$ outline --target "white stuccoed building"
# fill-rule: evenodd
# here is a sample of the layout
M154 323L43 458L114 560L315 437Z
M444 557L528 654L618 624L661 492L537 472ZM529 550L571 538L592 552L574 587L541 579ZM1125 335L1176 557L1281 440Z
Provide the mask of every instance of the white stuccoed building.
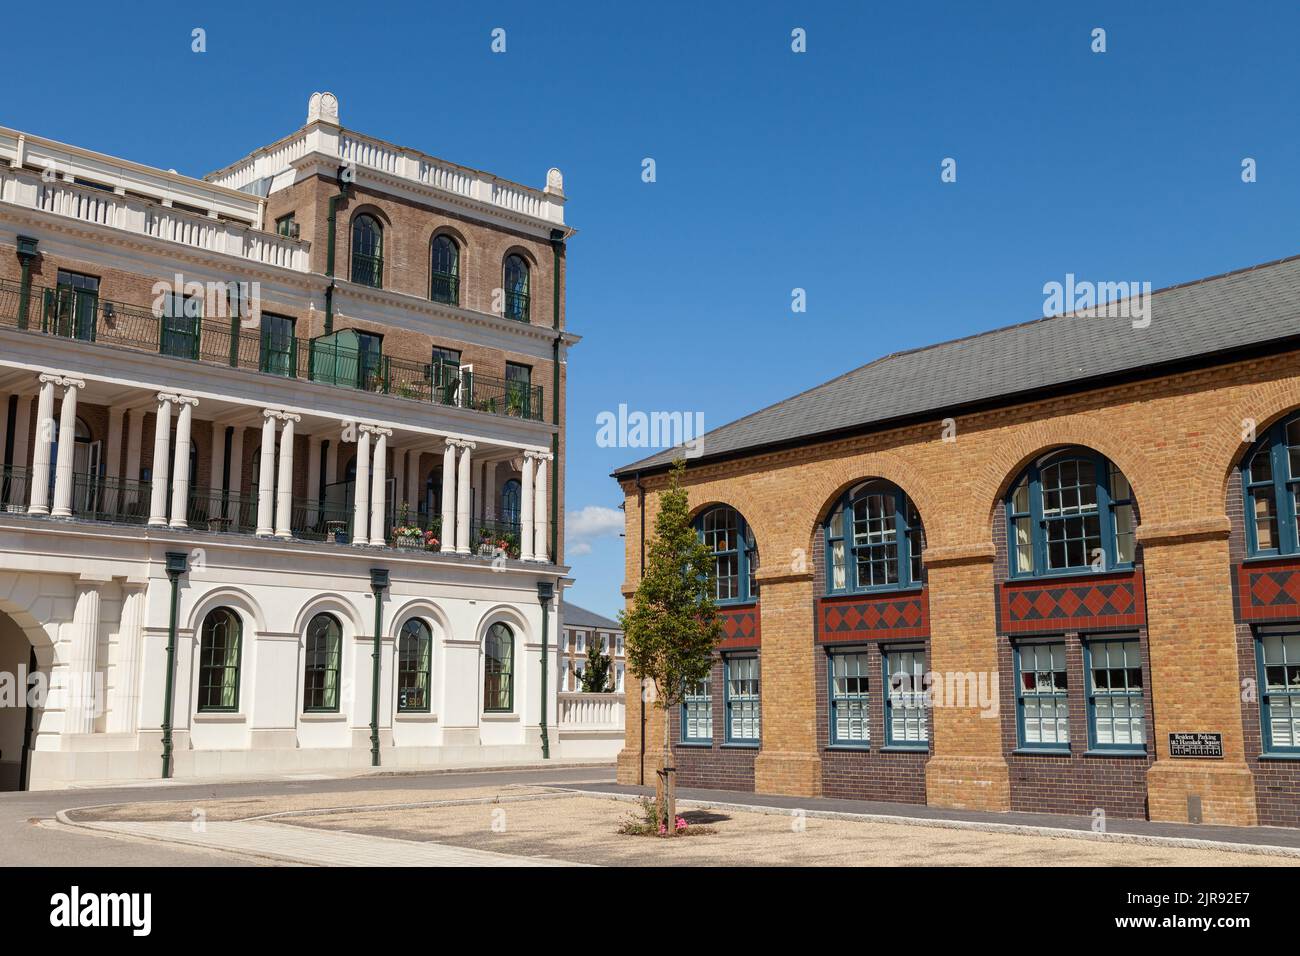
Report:
M548 756L591 755L582 726L558 726L557 609L562 600L564 393L567 351L577 340L563 323L564 188L557 170L536 190L342 128L332 94L314 95L305 127L202 180L0 127L0 790L161 777L170 722L170 775L180 778L366 768L377 758L383 768L536 760Z

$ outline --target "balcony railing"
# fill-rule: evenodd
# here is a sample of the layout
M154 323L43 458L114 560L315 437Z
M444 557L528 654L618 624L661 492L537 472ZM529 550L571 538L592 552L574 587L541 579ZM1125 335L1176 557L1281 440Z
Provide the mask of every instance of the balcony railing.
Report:
M151 482L80 474L74 475L72 509L74 519L123 525L146 525L149 519L152 490ZM258 495L255 488L248 496L212 488L192 488L188 494L187 523L190 529L252 536L257 530ZM295 539L350 544L353 516L352 503L340 498L322 500L294 498L291 505L291 533ZM441 516L401 515L394 517L391 513L385 523L387 546L404 551L439 551L441 542ZM498 557L498 547L508 558L519 559L520 530L518 523L474 521L471 526L471 554L487 558ZM26 514L29 505L31 480L29 468L0 468L0 512ZM171 503L172 491L169 483L166 501ZM50 477L50 498L53 502L53 481ZM274 526L274 503L270 523Z
M348 330L310 340L241 327L240 318L188 316L158 317L143 307L103 299L80 290L32 287L25 318L20 315L21 287L16 281L0 280L0 326L159 354L171 358L244 369L280 377L297 378L440 405L465 408L493 415L543 421L543 387L440 364L415 362L374 353L355 347L357 336Z

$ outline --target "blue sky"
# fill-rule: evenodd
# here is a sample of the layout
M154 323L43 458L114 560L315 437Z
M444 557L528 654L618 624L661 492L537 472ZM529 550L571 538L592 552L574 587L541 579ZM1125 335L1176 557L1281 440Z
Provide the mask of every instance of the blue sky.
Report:
M552 164L565 173L569 221L581 231L569 244L569 327L585 338L570 356L568 510L617 507L621 494L608 472L648 452L596 446L596 415L616 408L701 412L711 428L890 352L1040 316L1044 283L1066 276L1167 285L1293 254L1300 198L1300 139L1295 121L1300 13L1291 3L909 3L826 2L358 4L323 2L311 6L131 3L104 17L98 6L61 3L56 17L34 4L8 8L0 55L11 79L0 123L198 176L300 126L311 91L333 90L346 126L539 187ZM608 614L622 606L623 546L616 530L584 541L589 553L573 555L573 601ZM191 53L192 28L207 30L208 53ZM807 31L807 53L791 52L791 29ZM492 54L490 32L506 29L507 53ZM1244 157L1257 160L1258 182L1241 182ZM793 288L806 289L807 312L790 311ZM1107 52L1090 51L1094 27L1106 29ZM940 163L957 161L957 182L940 182ZM641 181L645 157L655 159L657 182Z

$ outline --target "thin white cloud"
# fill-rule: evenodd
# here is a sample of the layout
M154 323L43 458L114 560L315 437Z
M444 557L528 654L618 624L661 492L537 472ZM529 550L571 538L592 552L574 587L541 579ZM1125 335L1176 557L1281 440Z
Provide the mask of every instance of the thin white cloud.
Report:
M587 506L577 510L571 510L566 513L566 550L571 556L591 553L591 542L599 538L616 537L622 533L624 528L624 515L621 510L599 506Z

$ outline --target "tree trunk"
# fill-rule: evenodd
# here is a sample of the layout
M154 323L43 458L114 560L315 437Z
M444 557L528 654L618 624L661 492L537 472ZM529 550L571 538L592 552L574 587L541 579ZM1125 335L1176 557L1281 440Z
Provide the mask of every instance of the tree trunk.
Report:
M664 819L665 837L676 836L675 823L676 819L675 773L670 742L670 729L669 710L666 705L664 709L663 769L662 774L663 800L659 805Z

